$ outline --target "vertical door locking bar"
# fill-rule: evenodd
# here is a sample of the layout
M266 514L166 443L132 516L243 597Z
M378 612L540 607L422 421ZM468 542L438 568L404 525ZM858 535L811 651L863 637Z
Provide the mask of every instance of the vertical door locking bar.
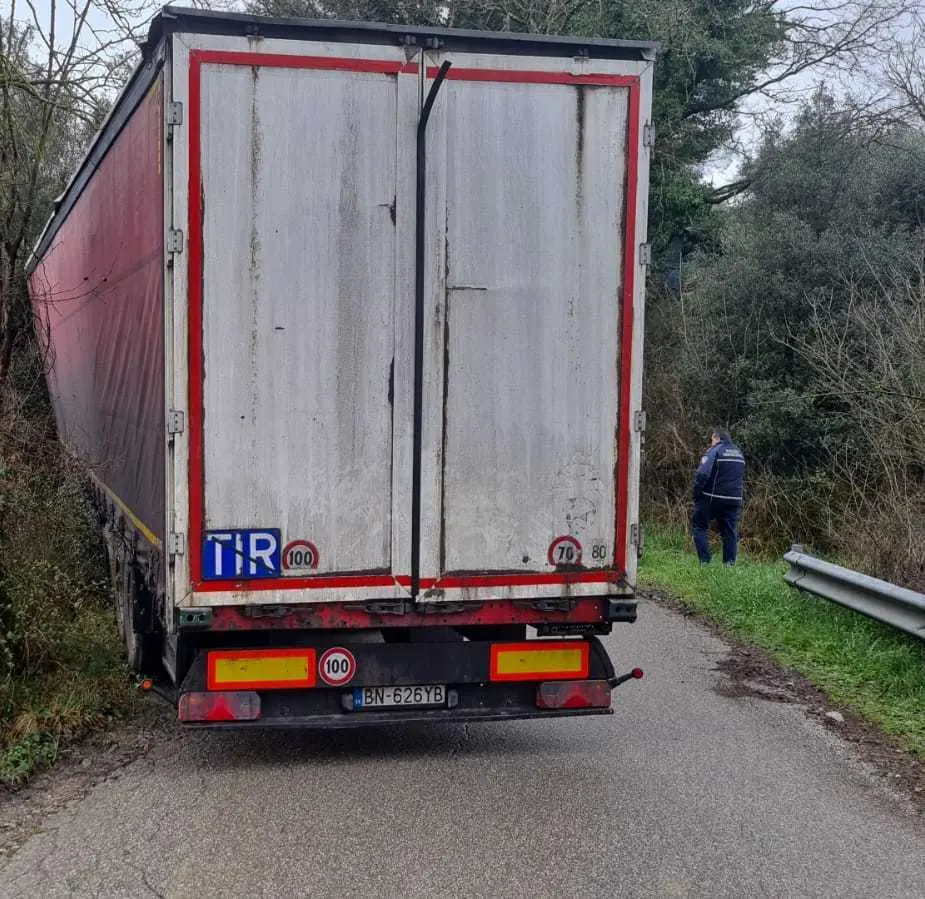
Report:
M417 128L416 218L414 381L411 535L411 592L413 600L418 597L420 590L421 528L421 498L423 435L423 381L425 310L425 253L426 179L426 132L429 119L440 88L452 64L450 61L444 61L432 83L422 109ZM422 54L422 74L426 74L425 61Z

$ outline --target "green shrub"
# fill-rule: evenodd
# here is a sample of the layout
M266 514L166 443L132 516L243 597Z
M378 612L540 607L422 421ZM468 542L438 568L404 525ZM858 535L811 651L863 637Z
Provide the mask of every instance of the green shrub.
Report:
M59 746L131 707L133 692L112 613L104 549L89 499L86 480L80 468L62 452L44 421L8 409L0 426L0 782L20 784L37 768L55 761Z

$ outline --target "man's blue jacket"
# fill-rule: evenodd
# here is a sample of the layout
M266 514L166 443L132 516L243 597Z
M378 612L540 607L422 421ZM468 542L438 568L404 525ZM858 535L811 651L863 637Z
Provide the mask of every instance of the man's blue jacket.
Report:
M712 446L702 458L695 474L694 495L695 499L706 499L742 503L743 493L746 465L744 456L740 449L730 441L725 441Z

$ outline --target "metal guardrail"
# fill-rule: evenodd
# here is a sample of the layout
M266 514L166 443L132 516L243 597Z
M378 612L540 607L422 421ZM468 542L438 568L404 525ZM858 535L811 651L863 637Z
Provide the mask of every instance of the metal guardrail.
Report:
M796 545L783 557L791 566L784 578L788 584L835 602L925 640L925 595L824 561L804 552L802 546Z

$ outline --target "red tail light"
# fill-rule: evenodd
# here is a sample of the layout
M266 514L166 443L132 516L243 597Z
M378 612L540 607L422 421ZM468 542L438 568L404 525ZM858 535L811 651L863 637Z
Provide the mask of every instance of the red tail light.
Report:
M586 680L584 681L565 681L540 683L537 688L537 707L543 709L609 708L611 704L611 688L606 680Z
M182 694L179 701L178 716L181 722L190 722L250 721L258 719L262 713L259 693L248 691L238 691L236 692L192 692Z

